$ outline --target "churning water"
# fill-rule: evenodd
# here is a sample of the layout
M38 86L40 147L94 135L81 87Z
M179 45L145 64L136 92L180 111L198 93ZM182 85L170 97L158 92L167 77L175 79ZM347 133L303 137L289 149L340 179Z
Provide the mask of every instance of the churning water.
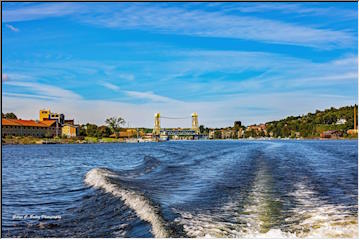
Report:
M2 146L2 237L193 237L278 237L307 237L330 238L341 237L358 238L358 166L357 141L179 141L159 143L69 145L44 145Z

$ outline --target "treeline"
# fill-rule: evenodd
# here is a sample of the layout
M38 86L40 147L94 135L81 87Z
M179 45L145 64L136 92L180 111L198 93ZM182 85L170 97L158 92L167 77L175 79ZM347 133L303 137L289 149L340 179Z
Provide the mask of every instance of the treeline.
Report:
M319 137L322 132L330 130L335 130L340 131L346 138L347 134L347 130L354 128L354 106L346 106L338 109L333 107L329 109L322 111L318 110L314 113L308 113L307 115L297 116L291 116L284 119L278 121L274 121L266 123L267 135L271 135L274 137L305 137L303 138ZM357 105L355 105L356 109L357 109Z
M100 138L109 137L111 136L118 137L120 136L120 132L124 130L122 126L126 123L124 119L120 117L113 117L106 119L105 123L106 125L97 126L96 124L87 123L79 126L79 136L84 137L93 137ZM138 131L140 132L147 133L151 133L153 129L139 128ZM132 137L136 137L138 133L134 133Z
M11 113L4 113L6 114L2 113L2 118L11 119L17 119L17 117L14 113L10 112Z
M96 138L108 137L112 135L113 133L117 138L119 135L119 133L123 125L125 125L126 121L121 117L110 117L105 120L106 125L98 126L95 124L88 123L79 126L79 136L87 137L98 137Z

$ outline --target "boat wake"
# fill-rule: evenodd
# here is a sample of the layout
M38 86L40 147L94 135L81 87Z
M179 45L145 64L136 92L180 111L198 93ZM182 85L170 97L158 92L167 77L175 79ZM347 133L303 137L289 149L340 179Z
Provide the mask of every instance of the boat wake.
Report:
M86 184L95 188L101 189L106 192L112 194L113 196L121 198L124 203L130 208L135 211L139 218L150 223L152 227L152 232L155 237L161 238L165 238L169 236L169 235L165 227L165 223L161 216L157 207L152 204L150 200L143 195L135 191L126 188L121 186L117 183L112 182L110 178L117 178L118 176L113 172L107 169L101 168L96 168L91 170L86 174L85 179Z
M295 191L289 194L294 199L295 205L287 215L282 209L283 202L277 197L271 184L272 180L266 166L262 166L258 171L255 177L254 182L244 205L242 205L241 200L228 202L223 208L215 212L191 212L176 210L180 216L175 221L183 225L184 230L189 237L232 238L358 238L358 222L357 215L352 214L348 207L335 205L330 204L316 197L316 192L308 187L306 183L295 183Z
M293 208L291 217L287 218L286 222L291 223L291 231L296 233L297 237L316 238L358 238L358 217L351 214L349 206L336 205L330 204L318 198L316 192L302 182L300 182L295 185L296 190L291 195L297 200L297 207Z

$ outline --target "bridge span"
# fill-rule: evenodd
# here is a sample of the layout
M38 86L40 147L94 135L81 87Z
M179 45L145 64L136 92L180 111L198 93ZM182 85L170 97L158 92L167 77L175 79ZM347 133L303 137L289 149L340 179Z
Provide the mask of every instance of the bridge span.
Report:
M161 116L159 112L154 115L154 121L153 136L162 138L183 139L196 139L199 137L200 133L198 122L198 115L195 111L191 116L192 121L192 125L190 129L185 128L179 129L161 129L160 123L160 119L162 118L167 119L186 119L190 117L171 117Z

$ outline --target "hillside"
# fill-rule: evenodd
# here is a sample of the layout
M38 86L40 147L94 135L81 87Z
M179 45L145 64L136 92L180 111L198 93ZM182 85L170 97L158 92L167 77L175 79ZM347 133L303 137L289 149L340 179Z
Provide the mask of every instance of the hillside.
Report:
M297 116L291 116L281 120L266 123L266 128L268 133L272 133L274 137L302 137L306 138L319 137L322 132L330 130L337 130L341 132L344 137L348 137L346 131L354 128L354 106L347 106L336 109L336 108L325 109L324 111L317 110L315 113L308 113L307 115Z

